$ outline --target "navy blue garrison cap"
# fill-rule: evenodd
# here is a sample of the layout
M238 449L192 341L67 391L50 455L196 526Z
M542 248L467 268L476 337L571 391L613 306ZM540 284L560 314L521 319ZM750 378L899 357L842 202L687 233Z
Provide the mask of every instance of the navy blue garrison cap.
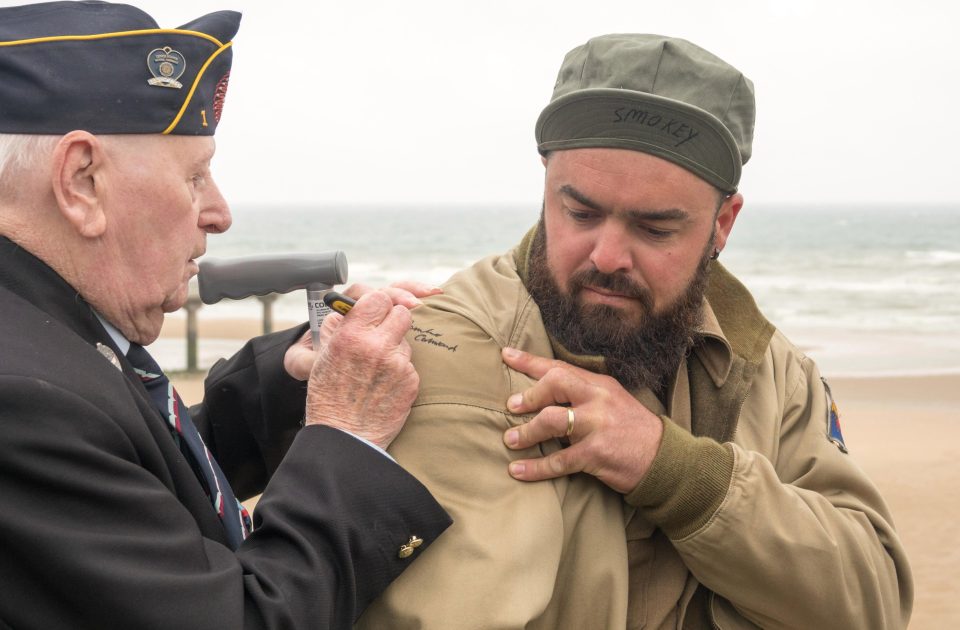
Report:
M62 134L76 129L103 134L150 134L213 135L221 116L232 62L232 40L238 29L241 15L233 11L213 12L175 29L161 29L147 13L128 5L91 1L60 1L0 9L0 133L25 134Z

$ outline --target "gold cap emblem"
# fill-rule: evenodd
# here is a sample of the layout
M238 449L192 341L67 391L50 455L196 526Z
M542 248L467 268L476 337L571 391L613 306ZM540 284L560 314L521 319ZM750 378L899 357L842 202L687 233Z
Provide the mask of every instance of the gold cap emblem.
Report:
M184 74L186 67L185 59L182 54L170 47L156 48L149 52L147 58L148 68L153 77L147 81L152 86L180 89L183 85L177 80Z

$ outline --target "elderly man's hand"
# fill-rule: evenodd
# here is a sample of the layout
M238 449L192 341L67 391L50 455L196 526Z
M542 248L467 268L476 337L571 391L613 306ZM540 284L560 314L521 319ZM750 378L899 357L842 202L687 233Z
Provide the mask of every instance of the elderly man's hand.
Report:
M386 449L400 431L418 391L419 378L411 362L411 349L404 336L411 326L411 314L405 306L394 304L387 292L375 291L362 296L348 315L330 331L329 338L319 352L309 377L306 406L306 424L324 424L350 432Z
M298 380L305 381L309 376L317 356L317 350L313 348L311 332L307 330L302 337L287 350L284 359L284 368L290 376ZM381 290L389 296L395 304L412 309L422 304L419 298L442 293L441 288L413 281L401 281ZM320 348L325 345L342 320L342 315L332 311L325 317L320 329ZM356 299L375 290L368 285L353 284L342 293Z
M516 414L540 411L530 422L507 430L504 436L505 445L513 449L527 448L553 438L569 438L570 446L538 459L514 461L509 465L510 474L518 480L534 481L558 477L582 471L595 476L618 492L628 493L637 485L649 469L659 447L663 429L662 421L639 402L611 377L592 373L560 361L547 359L506 347L502 353L503 360L510 367L540 380L530 388L509 398L507 405L509 410Z

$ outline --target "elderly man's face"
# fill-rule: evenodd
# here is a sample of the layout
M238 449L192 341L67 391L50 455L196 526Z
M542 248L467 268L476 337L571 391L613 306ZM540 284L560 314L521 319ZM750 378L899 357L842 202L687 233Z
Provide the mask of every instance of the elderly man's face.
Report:
M707 260L715 245L722 248L739 209L740 197L726 201L718 214L719 191L685 169L649 154L623 149L589 148L555 151L547 159L543 227L531 250L530 291L541 307L548 330L573 351L602 354L617 361L641 364L620 379L629 385L659 386L689 345L687 340L698 322Z
M108 176L103 178L100 190L109 226L106 239L117 268L104 270L104 277L117 280L110 302L120 310L111 317L127 335L135 340L149 343L159 332L164 313L178 310L186 301L189 279L198 272L196 259L206 251L206 234L223 232L232 224L229 209L210 173L210 163L215 150L214 139L207 137L167 136L114 137L104 144L109 161Z

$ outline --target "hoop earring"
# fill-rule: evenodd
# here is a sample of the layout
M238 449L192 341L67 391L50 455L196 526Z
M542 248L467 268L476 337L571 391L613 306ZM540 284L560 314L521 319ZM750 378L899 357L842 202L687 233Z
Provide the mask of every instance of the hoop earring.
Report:
M715 247L713 253L710 257L710 260L717 260L719 257L721 249Z

